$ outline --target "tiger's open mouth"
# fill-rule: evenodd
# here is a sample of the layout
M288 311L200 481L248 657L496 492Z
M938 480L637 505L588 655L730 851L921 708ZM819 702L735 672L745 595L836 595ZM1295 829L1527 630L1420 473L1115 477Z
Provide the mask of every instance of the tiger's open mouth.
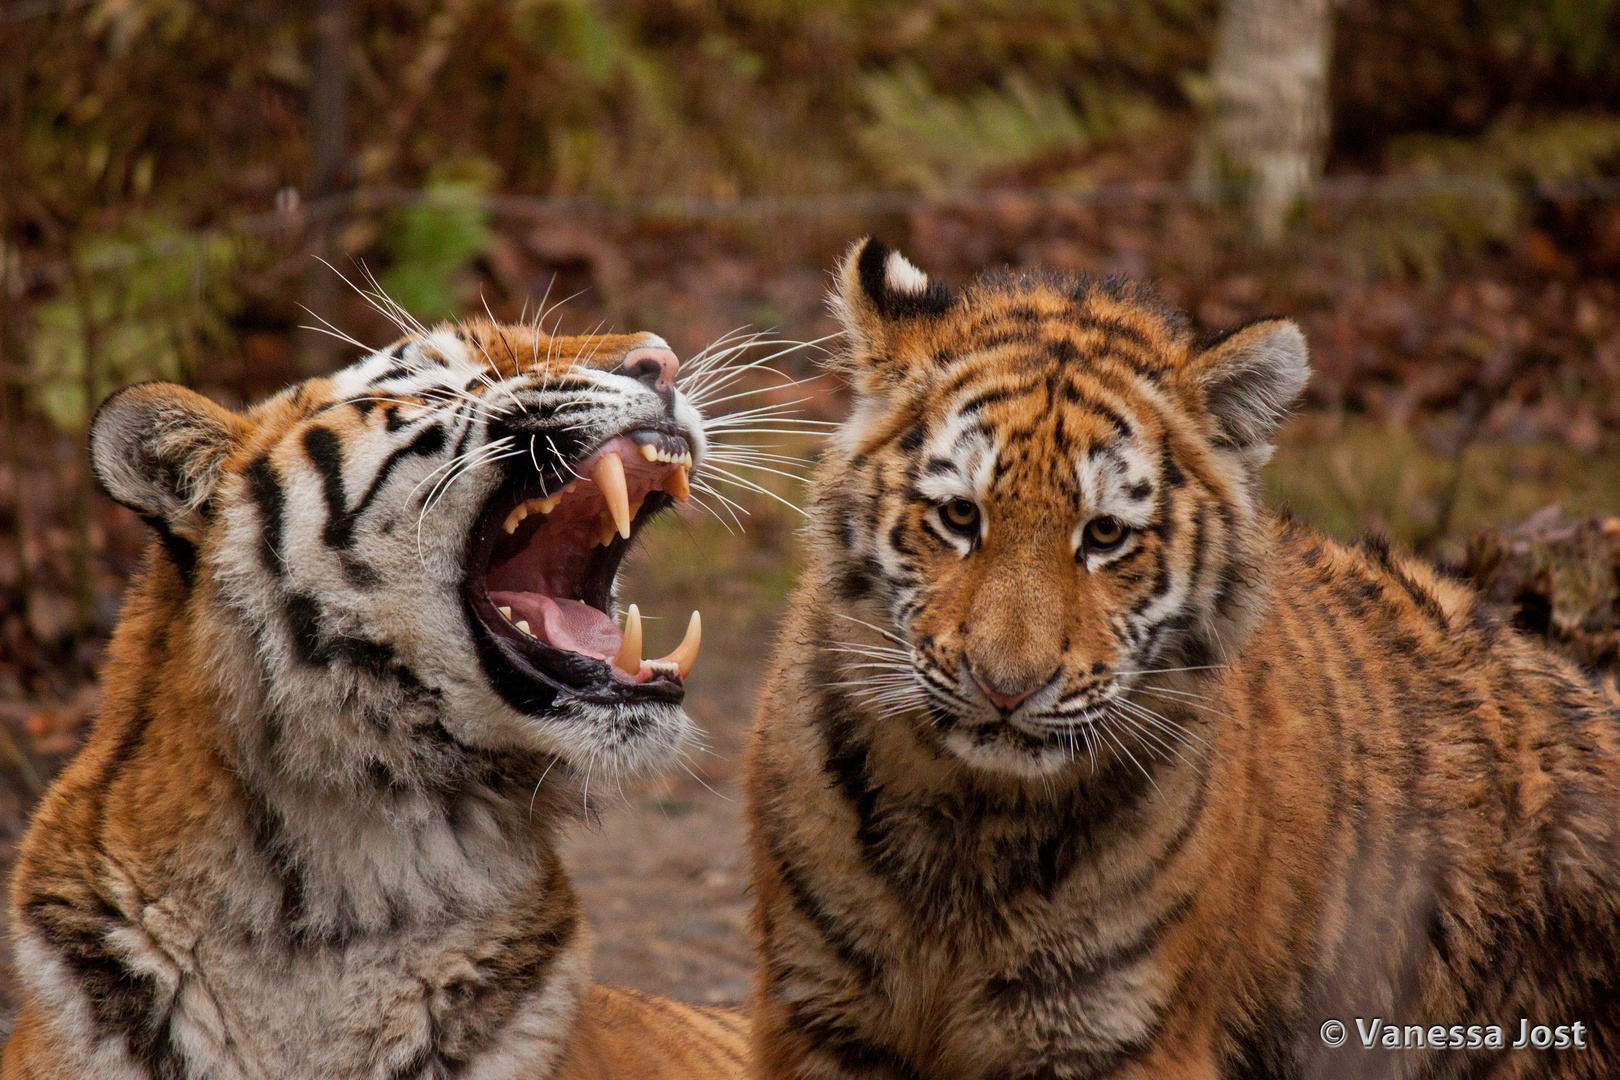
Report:
M467 606L486 632L485 659L509 701L534 712L549 706L557 689L602 704L656 701L678 703L684 696L683 681L698 651L700 628L695 611L683 642L665 658L643 660L640 619L632 604L622 631L610 613L612 585L622 559L638 531L658 512L687 497L692 454L686 438L666 431L638 430L614 437L568 467L573 477L544 489L535 473L517 476L492 497L471 540L466 597Z

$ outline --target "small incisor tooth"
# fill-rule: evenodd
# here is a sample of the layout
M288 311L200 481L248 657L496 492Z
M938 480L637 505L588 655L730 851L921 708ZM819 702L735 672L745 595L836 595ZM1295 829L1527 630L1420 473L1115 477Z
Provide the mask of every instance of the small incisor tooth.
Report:
M513 533L518 526L529 515L525 504L519 504L509 515L503 524L503 530L509 534Z
M634 675L640 670L643 635L641 619L637 605L631 604L627 611L621 647L612 662L613 666L630 675Z
M644 459L650 462L657 460L658 454L657 449L651 444L643 444L640 448L640 452Z
M700 613L694 609L683 640L671 653L659 659L663 662L674 663L683 679L690 673L700 648L702 635Z
M626 539L630 538L631 522L628 500L627 483L621 459L617 453L602 454L592 471L592 478L600 490L620 536Z
M687 466L678 464L665 480L663 490L680 502L687 502L690 496L690 487Z

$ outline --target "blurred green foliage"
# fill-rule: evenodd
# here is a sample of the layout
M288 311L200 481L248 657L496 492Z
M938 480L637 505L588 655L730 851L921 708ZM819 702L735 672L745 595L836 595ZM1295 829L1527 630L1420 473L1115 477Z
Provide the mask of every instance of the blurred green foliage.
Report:
M429 323L450 318L463 311L473 292L471 264L489 243L488 211L483 199L487 191L487 169L475 166L435 170L418 201L391 216L383 235L392 263L380 282L385 293L420 321Z
M988 173L1020 164L1044 153L1083 148L1089 140L1091 126L1061 93L1036 88L1020 73L1009 74L1003 89L983 89L965 99L936 94L918 68L908 65L891 72L866 77L865 91L874 119L860 132L862 145L882 178L891 185L932 191L972 185Z
M86 430L91 410L104 394L122 384L151 379L182 380L196 369L203 356L229 347L229 321L241 301L233 286L233 276L244 257L243 242L218 234L188 232L159 217L132 222L121 238L88 240L77 252L71 281L57 298L38 306L31 359L38 404L55 424L68 431Z
M1385 534L1401 546L1447 557L1461 557L1468 537L1476 530L1521 520L1555 500L1571 515L1620 513L1620 454L1584 454L1560 445L1470 444L1459 453L1439 450L1408 425L1350 416L1306 417L1294 420L1281 431L1277 451L1263 474L1269 501L1344 541L1369 531Z
M1393 139L1387 151L1391 174L1415 181L1410 196L1383 204L1378 212L1353 218L1342 243L1345 258L1362 278L1415 276L1429 282L1440 280L1447 259L1475 257L1490 246L1506 244L1522 227L1535 198L1527 185L1585 180L1620 173L1620 116L1583 111L1559 115L1528 117L1510 114L1476 137L1422 134ZM1423 181L1466 180L1466 186L1451 189L1439 183L1426 191Z

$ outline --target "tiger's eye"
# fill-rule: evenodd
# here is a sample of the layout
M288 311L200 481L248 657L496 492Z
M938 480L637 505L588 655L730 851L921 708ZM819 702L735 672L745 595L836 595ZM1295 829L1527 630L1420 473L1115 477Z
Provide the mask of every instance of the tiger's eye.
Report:
M1094 551L1107 551L1118 547L1126 539L1128 529L1115 518L1105 516L1093 520L1086 525L1085 534L1086 547Z
M939 510L941 519L947 528L961 536L976 537L979 531L980 512L975 503L965 498L956 498L943 503Z

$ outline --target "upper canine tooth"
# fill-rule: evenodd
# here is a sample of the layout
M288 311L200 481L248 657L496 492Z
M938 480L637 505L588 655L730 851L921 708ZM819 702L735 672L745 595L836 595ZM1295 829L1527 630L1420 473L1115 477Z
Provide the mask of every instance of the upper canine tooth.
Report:
M628 503L627 484L620 455L611 452L603 455L592 470L592 478L602 493L620 536L627 539L631 536L631 517Z
M700 648L702 635L700 613L694 609L682 641L671 653L660 659L675 664L683 679L690 673Z
M690 487L688 477L688 470L686 465L677 465L666 479L663 487L664 491L679 501L684 502L690 498Z
M627 612L621 647L612 662L613 666L630 675L636 674L640 670L643 635L640 613L637 605L631 603Z
M651 444L643 444L640 448L641 455L649 462L657 460L658 450Z

